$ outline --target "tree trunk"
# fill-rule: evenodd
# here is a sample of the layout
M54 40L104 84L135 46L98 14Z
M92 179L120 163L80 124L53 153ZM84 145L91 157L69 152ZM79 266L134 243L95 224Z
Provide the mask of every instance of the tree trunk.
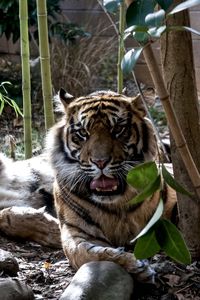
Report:
M193 57L191 33L184 31L170 31L163 36L161 40L161 54L163 67L163 71L166 84L174 109L191 153L198 170L200 170L200 131L199 106L197 93ZM179 225L193 258L200 258L200 203L197 194L192 199L186 196L178 195L178 204L180 220ZM174 141L171 137L171 149L175 178L190 191L195 193L193 186L184 165ZM179 25L190 26L188 11L184 11L170 17L167 26L174 26ZM175 5L181 2L176 0L174 3Z

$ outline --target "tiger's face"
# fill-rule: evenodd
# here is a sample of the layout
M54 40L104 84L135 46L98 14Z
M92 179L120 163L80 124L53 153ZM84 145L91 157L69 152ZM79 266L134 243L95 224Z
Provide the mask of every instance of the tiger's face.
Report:
M128 188L126 181L126 176L129 170L134 166L144 161L154 159L156 154L156 142L151 124L147 118L146 120L144 110L141 106L139 97L131 98L111 92L99 92L91 94L88 96L70 100L65 91L61 89L60 94L60 98L65 108L65 119L55 127L53 131L53 139L51 155L52 163L55 170L58 183L64 188L81 198L87 199L97 202L110 203L118 198L125 193Z

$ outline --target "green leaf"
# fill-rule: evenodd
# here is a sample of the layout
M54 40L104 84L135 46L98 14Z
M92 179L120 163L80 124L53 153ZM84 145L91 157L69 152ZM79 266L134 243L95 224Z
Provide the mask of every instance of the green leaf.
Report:
M138 1L133 1L129 7L128 8L126 14L126 18L127 26L129 27L133 25L146 25L145 20L146 15L153 13L156 2L153 0L147 0L149 1L143 0L136 0ZM148 42L148 34L144 32L143 33L139 32L135 32L134 34L134 38L140 43L144 44Z
M147 162L138 165L129 171L127 175L127 182L134 187L141 190L145 188L148 184L152 182L156 179L158 175L158 171L156 163L152 161L148 162Z
M125 74L129 74L133 69L137 61L138 60L143 49L144 48L136 48L128 51L124 56L121 62L121 68Z
M144 36L145 38L146 36L148 41L148 36L147 32L148 30L148 26L136 25L135 25L128 27L124 32L124 40L129 36L131 35L129 34L133 34L134 39L136 35L138 41L142 41L144 40Z
M163 20L165 19L165 11L161 9L160 11L159 9L159 11L148 14L145 18L145 22L146 24L154 27L158 27L163 24Z
M200 36L200 32L190 27L184 26L171 26L167 27L167 29L168 31L172 30L179 31L188 31L192 33Z
M126 33L141 32L147 32L148 28L147 26L137 25L133 25L129 27L124 31L126 35Z
M103 2L103 6L105 7L107 11L113 13L117 11L119 6L120 2L119 0L104 0Z
M190 264L191 262L191 257L188 249L184 241L180 232L176 227L176 226L169 221L170 220L162 219L164 220L159 220L159 224L156 227L156 237L159 244L161 248L168 256L172 258L176 261L180 263L186 264Z
M173 0L157 0L157 2L160 6L160 7L166 11L172 4L173 2Z
M155 233L155 231L153 228L150 230L144 235L138 239L134 249L134 254L137 259L144 259L149 258L153 256L160 251L160 246L157 241Z
M166 26L167 25L162 26L157 28L157 27L150 28L148 31L149 35L154 38L160 38L161 35L165 32L167 27Z
M194 6L200 5L200 0L188 0L180 4L173 8L171 12L167 15L172 15L179 12L184 10L187 9L188 9Z
M134 39L139 43L142 45L144 45L148 42L149 38L149 35L145 32L134 32L133 35Z
M162 215L164 210L164 206L163 201L161 198L160 201L152 217L143 229L134 239L129 242L132 243L133 243L138 239L147 233L154 224L160 219Z
M155 5L155 1L153 0L147 0L149 1L143 0L136 0L138 1L133 1L127 10L126 17L127 26L129 27L132 25L146 25L145 20L146 15L147 15L153 12L154 10Z
M177 182L170 173L169 173L164 165L162 165L162 175L167 184L175 190L180 193L191 197L193 196L192 193L191 193L188 191Z
M146 188L144 188L142 192L141 192L137 195L131 200L128 202L131 204L136 204L140 203L145 200L149 197L155 192L160 189L161 179L160 174L155 180L147 185Z

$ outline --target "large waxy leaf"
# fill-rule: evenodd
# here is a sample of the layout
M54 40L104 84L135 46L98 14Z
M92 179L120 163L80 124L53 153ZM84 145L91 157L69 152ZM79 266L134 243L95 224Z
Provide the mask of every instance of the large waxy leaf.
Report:
M129 27L133 25L146 25L145 22L145 18L147 14L153 13L155 5L156 4L154 0L147 0L149 1L143 0L136 0L138 1L133 1L127 10L126 17L127 26ZM139 43L144 44L148 41L148 35L146 32L140 33L142 32L136 32L134 35L134 37Z
M164 25L157 28L157 27L150 28L148 31L148 33L151 37L156 38L160 38L161 35L165 32L167 28L166 25Z
M134 38L135 34L143 34L147 35L148 27L149 26L138 25L134 25L129 27L124 31L124 41L129 35L130 37L130 33L131 35L132 33Z
M129 242L132 243L133 243L138 239L147 233L154 224L160 219L162 215L164 210L164 206L163 201L161 198L160 201L155 212L154 213L152 217L147 224L143 229L134 239Z
M147 185L142 191L131 200L129 202L131 205L140 203L145 200L158 190L160 189L161 182L161 178L159 174L156 179L152 182Z
M159 223L157 227L156 225L156 237L159 244L161 248L168 256L172 258L176 261L180 263L186 264L190 264L191 262L191 257L187 247L183 239L181 234L174 224L173 224L168 220L163 219L158 221Z
M192 197L193 195L178 183L167 170L165 166L163 164L162 166L162 175L166 183L171 187L178 192L186 195Z
M113 13L117 11L120 3L120 0L103 0L103 4L107 11Z
M144 48L136 48L128 51L124 56L121 62L121 67L122 71L126 74L129 74L133 69L137 61L138 60L143 49Z
M146 24L154 27L158 27L163 24L163 22L165 18L165 11L161 9L161 10L148 14L145 18L145 22Z
M157 2L160 6L160 7L166 11L172 4L173 2L173 0L157 0Z
M144 235L138 239L134 249L134 254L137 259L144 259L149 258L153 256L160 251L160 246L157 241L154 228L153 228L150 230Z
M166 29L169 31L171 30L178 31L188 31L194 34L199 35L200 35L200 32L190 27L184 26L170 26Z
M141 32L147 32L148 28L147 26L141 25L133 25L129 27L124 31L126 35L126 33Z
M152 182L156 179L158 175L158 171L157 166L155 162L149 161L151 162L147 162L138 165L129 171L127 177L127 182L134 187L141 190L145 188L148 184Z
M153 0L136 0L138 1L133 1L127 10L126 17L127 26L129 27L132 25L145 25L145 18L147 14L153 13L155 5L155 1Z
M171 15L177 13L186 9L188 9L194 6L200 5L200 0L188 0L180 4L173 8L173 10L167 15Z

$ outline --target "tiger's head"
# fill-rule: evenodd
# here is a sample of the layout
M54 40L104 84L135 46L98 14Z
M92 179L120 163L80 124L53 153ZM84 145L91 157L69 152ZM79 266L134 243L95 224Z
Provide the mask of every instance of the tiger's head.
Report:
M70 192L81 198L100 203L114 203L123 197L129 188L126 182L126 176L128 172L132 167L145 161L156 159L155 158L157 150L156 141L151 123L145 116L145 111L141 104L141 100L139 96L131 98L109 91L102 91L93 93L85 97L74 98L61 89L59 93L60 99L64 106L65 112L65 118L53 128L49 136L49 141L51 152L51 161L56 174L57 181L61 188L65 188Z

